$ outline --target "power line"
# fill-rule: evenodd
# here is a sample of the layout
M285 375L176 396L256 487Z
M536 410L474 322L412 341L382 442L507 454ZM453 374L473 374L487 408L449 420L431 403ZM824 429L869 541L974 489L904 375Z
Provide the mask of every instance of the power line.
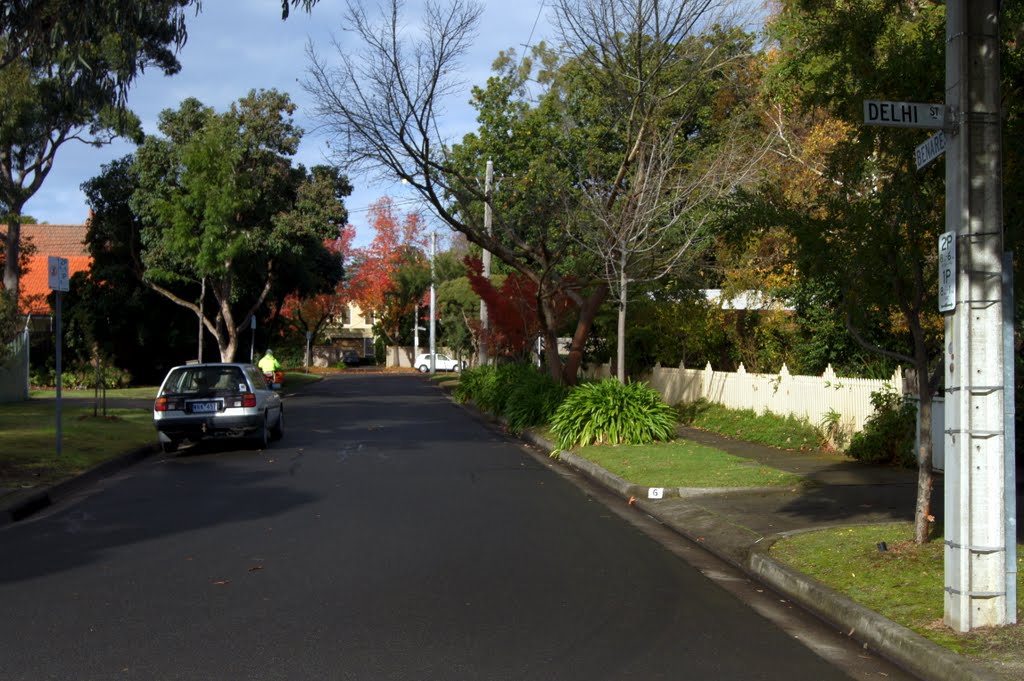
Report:
M517 69L522 66L522 63L528 50L532 47L532 41L538 24L545 5L545 0L541 0L539 4L538 11L536 16L527 41L526 43L522 45L524 49L521 55Z

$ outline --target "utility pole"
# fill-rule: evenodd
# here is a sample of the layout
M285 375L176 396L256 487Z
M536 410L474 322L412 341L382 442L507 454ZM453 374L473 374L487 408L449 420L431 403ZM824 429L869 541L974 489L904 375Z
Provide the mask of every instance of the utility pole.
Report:
M493 163L489 159L486 163L485 180L485 190L484 223L487 234L490 238L493 234L492 221L491 193L493 178ZM487 305L485 301L481 298L480 307L480 320L481 332L479 350L479 366L485 366L489 361L488 357L487 334L489 330L489 319ZM489 280L491 275L491 263L492 253L485 248L482 255L483 277Z
M431 361L430 359L430 372L432 375L436 373L436 313L435 274L436 231L431 231L431 243L430 262L431 266L430 279L429 303L430 309L429 340Z
M419 306L417 303L415 306L413 332L413 346L414 344L413 360L415 361L418 356L419 340L418 342L419 320Z
M946 148L946 230L955 234L956 270L955 311L945 319L945 398L945 576L944 621L958 632L1011 623L1016 619L1016 593L1008 599L1007 581L1016 565L1009 565L1005 485L1013 479L1013 461L1006 461L1005 401L1013 401L1005 386L1003 330L1003 227L1002 223L999 0L950 0L947 4L946 105L953 119Z

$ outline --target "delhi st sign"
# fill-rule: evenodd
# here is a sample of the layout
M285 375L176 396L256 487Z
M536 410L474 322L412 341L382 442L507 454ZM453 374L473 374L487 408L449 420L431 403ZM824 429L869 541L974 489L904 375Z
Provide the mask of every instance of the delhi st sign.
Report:
M863 104L864 108L864 121L865 125L943 129L946 123L946 107L942 104L936 104L871 100L865 100Z

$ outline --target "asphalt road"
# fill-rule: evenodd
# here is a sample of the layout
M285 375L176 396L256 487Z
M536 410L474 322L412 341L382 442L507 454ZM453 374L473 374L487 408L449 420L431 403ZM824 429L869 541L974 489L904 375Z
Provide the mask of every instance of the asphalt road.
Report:
M39 516L0 530L0 680L9 681L120 679L171 680L520 680L681 679L727 681L882 678L874 668L847 674L804 645L769 613L751 608L735 593L705 575L717 570L692 566L622 516L633 510L612 510L520 445L452 403L435 387L417 376L345 376L328 379L287 400L285 439L262 451L209 446L146 462ZM818 650L829 658L830 642Z

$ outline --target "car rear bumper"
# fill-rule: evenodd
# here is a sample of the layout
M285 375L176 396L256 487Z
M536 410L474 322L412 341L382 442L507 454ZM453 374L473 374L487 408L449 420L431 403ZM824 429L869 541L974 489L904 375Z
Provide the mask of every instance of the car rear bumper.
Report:
M180 415L155 419L154 423L158 432L168 439L177 441L185 439L195 441L206 438L220 438L243 437L258 432L263 427L262 414L247 414L238 416Z

